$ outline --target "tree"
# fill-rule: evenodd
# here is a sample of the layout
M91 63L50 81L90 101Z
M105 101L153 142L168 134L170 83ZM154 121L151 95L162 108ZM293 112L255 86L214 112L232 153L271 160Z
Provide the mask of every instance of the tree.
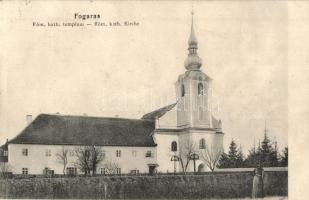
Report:
M104 159L105 155L100 147L97 147L93 145L91 146L86 146L80 147L75 149L75 156L77 157L77 161L75 162L75 166L81 170L85 175L90 173L92 170L92 175L95 175L98 164L102 162Z
M232 140L229 146L229 152L227 153L222 153L218 163L218 168L234 168L243 167L244 165L244 156L241 147L238 148L238 147L234 140Z
M106 169L105 173L108 174L116 174L117 172L117 168L119 168L119 167L118 163L109 161L104 164L105 171Z
M221 156L218 162L218 168L228 168L229 166L229 160L228 156L224 151L221 155Z
M221 148L214 148L213 144L209 149L209 147L207 144L206 148L201 150L200 152L201 156L201 160L205 161L204 162L209 168L212 172L214 171L220 159L220 157L223 151Z
M238 148L237 145L234 140L232 140L229 147L228 157L229 163L229 168L233 168L237 167L238 152Z
M246 167L256 167L260 165L263 167L274 167L279 166L279 160L278 156L277 143L275 140L271 141L266 133L265 132L263 140L260 144L260 141L259 144L257 148L255 148L255 146L251 149L250 149L244 165Z
M67 148L63 147L62 147L61 151L56 154L57 162L62 164L63 166L63 173L65 176L66 165L67 167L68 162L68 158L67 158L69 150Z
M246 167L256 167L258 165L258 161L260 156L260 151L257 150L255 146L251 149L250 149L247 157L244 161L244 162L243 166Z
M6 162L0 162L0 177L5 178L7 178L9 173L11 172L11 165Z
M0 172L2 173L6 173L11 171L11 166L6 162L0 162Z
M236 167L243 167L244 163L244 157L241 146L240 146L238 150L238 151L236 159Z
M96 173L96 171L98 164L102 162L105 156L105 155L101 148L99 147L91 146L90 149L91 165L90 165L92 170L92 174L95 175Z
M261 147L259 150L260 156L259 163L264 167L273 167L278 166L278 161L277 152L276 141L275 143L275 147L273 147L273 145L267 134L265 132L264 137L264 139L263 139Z
M195 152L196 146L195 148L195 144L190 141L188 141L184 144L183 148L180 149L178 157L182 168L183 173L186 174L187 170L189 164L191 159L190 160L191 155Z
M288 166L288 147L285 147L282 153L282 155L280 155L280 166L284 166L284 167Z

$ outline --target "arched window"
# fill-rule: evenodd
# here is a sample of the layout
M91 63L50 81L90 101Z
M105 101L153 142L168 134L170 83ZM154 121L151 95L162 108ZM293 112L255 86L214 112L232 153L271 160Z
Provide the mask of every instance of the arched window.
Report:
M182 83L181 90L181 96L183 97L185 94L185 88L183 84Z
M204 94L204 90L203 85L204 84L200 83L198 85L198 95L203 95Z
M171 151L176 152L177 150L177 142L175 141L174 140L171 144Z
M199 149L205 149L206 147L205 140L203 137L201 140L200 138L199 145Z

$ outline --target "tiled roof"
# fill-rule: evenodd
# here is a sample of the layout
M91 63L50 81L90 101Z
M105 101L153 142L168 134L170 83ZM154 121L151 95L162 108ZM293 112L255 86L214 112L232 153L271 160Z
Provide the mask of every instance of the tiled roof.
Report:
M8 142L14 144L48 144L52 145L55 144L59 145L63 144L70 145L91 145L114 146L156 146L151 135L151 134L155 127L154 122L150 120L138 119L108 118L81 116L71 116L57 115L41 114L16 137Z
M178 102L171 104L167 106L163 107L151 112L144 115L143 115L142 119L147 119L154 120L154 119L162 117L165 113L171 110L177 103Z

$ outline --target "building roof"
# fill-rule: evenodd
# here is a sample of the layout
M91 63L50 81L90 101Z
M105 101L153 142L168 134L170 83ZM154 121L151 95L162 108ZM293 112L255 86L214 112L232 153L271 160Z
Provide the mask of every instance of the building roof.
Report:
M46 114L41 114L16 137L8 142L12 144L38 144L61 145L89 145L112 146L156 146L152 137L151 134L155 128L155 124L153 120L135 119L109 118L82 116L52 115Z
M151 112L144 115L143 115L142 119L145 119L154 120L154 119L162 117L165 113L171 110L177 103L178 102L171 104L167 106L163 107Z
M1 146L0 145L0 149L4 151L7 150L8 150L8 142L7 142Z

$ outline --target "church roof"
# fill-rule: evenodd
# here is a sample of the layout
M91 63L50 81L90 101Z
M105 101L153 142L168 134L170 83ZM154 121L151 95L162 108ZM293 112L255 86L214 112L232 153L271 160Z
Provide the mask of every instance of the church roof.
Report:
M98 117L78 116L55 115L41 114L16 137L8 142L14 144L38 144L61 145L89 145L112 146L156 146L152 137L151 134L155 127L154 121L149 120L137 119L109 118Z
M145 119L154 120L154 119L162 117L162 116L173 108L177 103L178 102L171 104L158 109L144 115L143 115L142 119Z

